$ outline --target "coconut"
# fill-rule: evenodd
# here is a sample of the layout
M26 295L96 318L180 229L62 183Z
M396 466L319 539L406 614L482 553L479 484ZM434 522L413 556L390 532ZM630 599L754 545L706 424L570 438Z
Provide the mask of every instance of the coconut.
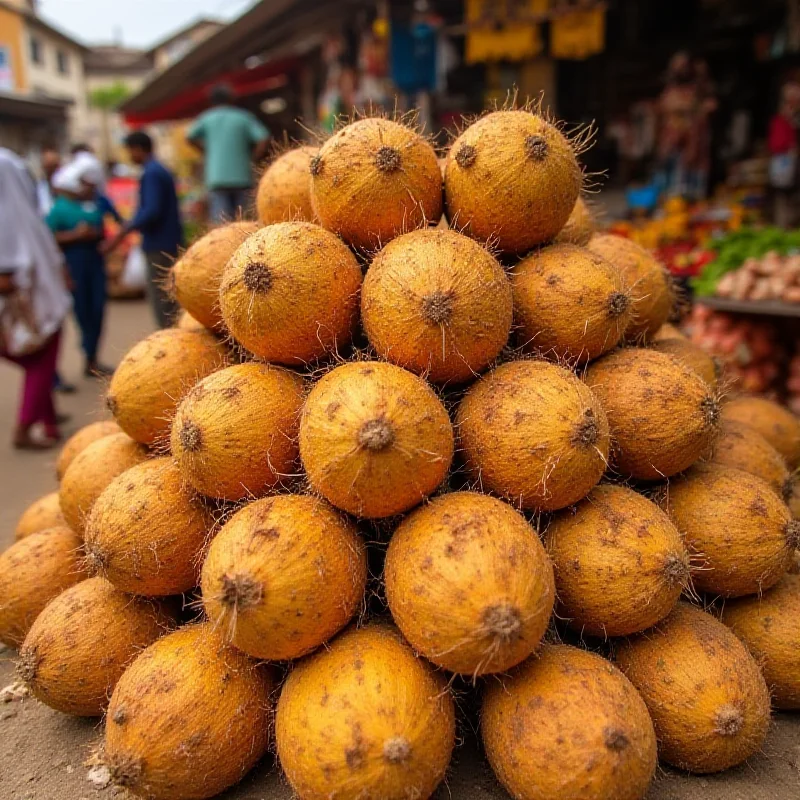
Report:
M148 458L148 452L123 432L106 436L87 446L71 462L62 479L60 491L60 503L63 514L69 526L79 533L83 532L86 520L96 500L108 485L119 475Z
M512 796L518 800L609 800L642 800L656 769L656 737L647 709L631 683L609 662L597 655L566 645L545 645L538 656L531 658L508 678L488 685L481 712L481 731L488 759L497 776Z
M710 773L724 770L736 765L758 752L764 741L770 722L770 703L767 688L755 662L742 644L726 627L709 615L684 603L680 603L667 619L645 633L618 645L616 662L641 694L651 714L659 744L659 756L667 763L695 773Z
M654 342L667 339L683 339L688 340L688 337L677 327L669 323L665 323L650 337L650 341Z
M68 526L61 509L59 492L57 491L43 496L28 506L18 520L15 530L15 537L18 541L32 534L55 527Z
M36 618L50 600L86 577L81 565L80 551L81 539L66 526L30 534L0 554L0 642L12 647L19 647Z
M653 350L671 355L696 372L710 387L716 387L719 376L718 362L701 348L684 338L673 338L671 339L662 339L655 341L650 345Z
M724 404L722 411L723 418L737 421L755 428L786 460L790 468L800 467L800 421L791 411L775 402L764 398L756 397L737 397Z
M301 377L283 368L252 363L229 367L212 374L196 385L181 402L172 424L171 450L185 479L201 494L220 499L237 500L262 494L296 471L298 426L304 395L304 382Z
M772 588L761 596L746 597L727 602L722 611L722 620L746 646L759 665L771 692L773 706L782 709L800 709L800 574L787 574Z
M161 638L140 655L118 681L108 708L103 756L113 783L150 800L200 800L214 796L240 780L266 752L269 739L273 677L270 671L227 645L208 623L187 627Z
M170 457L153 458L128 470L111 482L96 502L86 526L85 535L86 564L90 572L108 579L114 586L123 591L148 596L163 596L185 592L197 585L202 555L212 524L210 514L186 487L180 472Z
M598 397L608 417L614 444L614 465L623 475L645 480L653 480L674 475L686 469L709 451L719 426L719 406L713 391L697 373L673 356L648 349L628 348L611 353L588 367L584 380Z
M445 230L422 230L400 236L378 253L366 276L361 297L363 323L370 342L380 356L417 373L423 373L433 382L462 382L471 379L497 357L507 342L512 322L512 296L510 284L501 265L479 244L455 231Z
M520 337L526 349L556 360L582 363L595 358L616 346L622 338L632 316L631 296L618 269L599 256L584 248L571 244L556 244L530 254L515 265L512 275L515 314Z
M606 467L609 449L609 429L605 413L594 395L582 382L566 369L541 361L518 361L504 364L474 384L459 405L456 419L468 471L484 488L509 499L523 508L550 511L566 507L583 498L600 479Z
M67 468L77 455L94 442L109 435L122 432L117 423L111 420L104 420L88 424L79 430L69 438L62 448L56 464L56 471L59 481L63 478Z
M218 329L222 322L219 307L219 288L225 266L238 248L250 235L260 228L256 223L241 221L215 228L193 243L172 268L172 279L175 298L186 311L203 326L210 329Z
M768 482L785 501L793 497L793 480L780 453L755 429L737 421L723 418L719 435L714 442L712 452L708 459L712 463L735 468L755 475Z
M314 387L307 398L300 424L300 454L311 486L336 507L357 515L372 518L387 517L410 509L436 490L445 478L452 460L454 447L452 426L446 410L436 395L422 379L394 365L378 362L351 362L340 366L325 375Z
M213 541L203 565L201 582L204 608L209 618L233 645L252 656L267 660L295 659L313 650L334 635L348 623L363 602L367 576L366 551L352 524L322 500L308 496L284 495L255 501L237 512L222 528Z
M316 147L302 146L286 151L274 160L263 174L259 182L256 197L256 210L262 226L278 222L294 220L313 221L314 217L310 193L310 178L311 163L318 151Z
M694 575L694 586L702 591L729 597L758 593L774 585L789 567L794 551L800 544L800 523L793 520L788 509L768 484L760 478L733 468L716 465L701 465L670 484L665 501L668 513L683 536L690 553L695 554L702 567Z
M284 364L295 365L314 360L349 343L358 313L359 293L362 277L361 270L354 256L340 239L317 225L305 222L287 222L266 226L250 237L236 252L226 267L220 288L220 305L225 324L234 338L250 351L263 359Z
M311 162L311 196L314 211L324 227L336 232L347 242L355 247L366 249L382 245L399 234L437 222L442 214L442 177L434 149L422 136L406 125L383 118L369 118L356 121L341 129L326 142Z
M154 332L134 346L119 364L112 378L107 397L107 404L121 428L133 439L147 445L159 443L168 436L171 418L182 397L200 380L223 365L226 354L224 347L209 331L193 331L171 328Z
M299 663L288 677L279 698L276 715L276 741L279 760L296 795L306 800L336 797L340 800L429 798L445 774L454 744L455 728L454 704L444 678L419 659L392 629L374 626L359 630L352 629L334 640L330 647Z
M443 495L411 513L394 532L388 549L385 568L386 595L393 618L415 650L445 669L474 676L496 672L504 672L524 660L536 649L549 624L554 598L553 569L535 531L516 510L499 500L469 491Z
M596 221L593 211L583 197L579 196L565 225L554 239L555 243L583 246L587 245L596 231Z
M188 311L182 311L178 317L175 325L178 329L194 331L202 331L207 330L204 325L192 316L190 315Z
M554 238L565 226L578 198L582 183L582 174L573 145L558 128L539 115L525 110L506 110L487 114L468 127L453 143L448 154L445 176L445 191L448 217L453 225L482 241L492 240L504 252L521 253Z
M98 577L82 581L58 595L41 612L30 629L20 650L18 674L38 700L60 712L82 716L101 716L116 683L140 651L154 642L175 621L166 611L148 600L132 597L119 591L104 579Z
M630 239L611 234L595 234L589 243L589 248L619 268L632 296L634 308L633 319L626 332L626 338L632 341L647 339L656 333L669 318L674 301L673 291L668 273L650 252Z
M552 520L545 533L545 545L554 565L558 600L558 616L581 633L597 636L622 636L644 630L667 616L676 604L684 587L690 582L689 558L677 530L661 509L645 497L623 486L603 485L597 487L574 509L563 511Z

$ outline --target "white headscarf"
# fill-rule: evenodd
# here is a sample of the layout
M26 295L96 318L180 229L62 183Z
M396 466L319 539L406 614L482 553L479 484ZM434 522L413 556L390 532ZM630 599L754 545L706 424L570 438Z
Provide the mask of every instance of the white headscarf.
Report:
M71 299L65 285L62 271L63 257L50 231L39 216L32 181L23 161L9 150L0 147L0 271L13 274L15 286L29 294L37 327L42 336L48 336L59 329L71 306Z
M101 162L92 154L81 150L74 158L55 173L52 180L53 186L56 190L77 194L82 190L82 181L94 185L99 192L104 189L105 178Z

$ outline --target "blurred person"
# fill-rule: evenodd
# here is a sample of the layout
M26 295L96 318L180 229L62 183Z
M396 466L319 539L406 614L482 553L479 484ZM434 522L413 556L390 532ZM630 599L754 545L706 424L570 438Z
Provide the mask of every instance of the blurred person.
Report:
M61 155L53 148L45 148L41 154L40 165L42 177L37 183L37 197L40 214L45 217L52 206L53 201L52 180L54 174L61 167Z
M148 294L157 324L162 328L171 326L179 308L167 290L169 273L183 243L183 234L176 186L172 173L154 156L152 137L141 131L136 131L126 136L125 145L132 161L142 167L139 191L139 204L133 219L105 244L103 252L109 252L118 246L131 231L140 231L142 238L142 246L148 266Z
M233 92L227 85L218 85L213 88L210 96L212 108L202 114L188 130L187 141L204 155L205 165L205 183L209 194L212 223L236 220L251 203L253 182L253 163L261 160L266 153L270 132L251 112L233 106Z
M800 120L800 84L794 81L789 81L782 86L778 111L770 121L768 136L768 145L770 156L769 176L773 197L773 218L776 225L783 228L790 228L795 220L794 206L798 187L798 124Z
M0 148L0 286L0 317L3 321L0 331L0 352L5 358L21 367L25 373L21 402L12 442L17 449L47 449L56 446L61 438L52 394L61 328L70 308L70 300L63 271L63 257L39 213L36 190L21 159L5 148ZM43 427L44 438L35 438L33 428L40 423Z

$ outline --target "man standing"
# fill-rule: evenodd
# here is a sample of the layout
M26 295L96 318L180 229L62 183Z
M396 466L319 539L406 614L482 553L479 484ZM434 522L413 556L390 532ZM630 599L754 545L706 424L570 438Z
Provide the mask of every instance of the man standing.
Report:
M189 129L187 140L205 156L205 182L209 195L212 221L216 223L237 219L249 204L253 180L252 162L260 160L265 155L270 132L252 113L232 105L233 93L227 85L218 85L211 90L212 108L201 115Z
M108 252L118 246L128 233L136 229L142 236L142 246L148 266L148 294L157 323L162 329L173 324L178 307L167 290L169 273L183 243L183 235L175 181L169 170L154 157L152 138L142 131L136 131L126 136L125 145L133 162L142 167L139 191L139 204L133 219L120 230L104 247L104 251Z

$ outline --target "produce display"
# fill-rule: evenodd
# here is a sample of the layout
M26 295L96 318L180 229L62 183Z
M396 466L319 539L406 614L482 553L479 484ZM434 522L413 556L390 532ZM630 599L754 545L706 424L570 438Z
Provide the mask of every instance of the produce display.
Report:
M797 552L800 529L785 501L795 501L791 471L800 463L800 420L766 399L723 396L715 362L668 323L675 299L670 279L657 259L631 239L592 232L592 215L581 202L580 144L534 110L507 109L484 115L455 138L442 171L430 143L403 120L361 119L342 128L318 148L284 153L263 176L259 200L260 222L227 224L196 241L176 267L174 290L185 311L175 327L152 334L130 349L109 384L110 422L93 423L69 440L59 460L60 489L27 508L16 529L17 540L0 558L0 641L19 649L19 676L37 699L64 713L105 717L98 758L115 785L148 800L204 800L237 783L271 748L297 800L425 800L442 785L459 739L478 705L486 756L500 783L518 800L643 800L660 761L699 774L728 769L761 750L770 724L770 685L781 708L797 707Z

